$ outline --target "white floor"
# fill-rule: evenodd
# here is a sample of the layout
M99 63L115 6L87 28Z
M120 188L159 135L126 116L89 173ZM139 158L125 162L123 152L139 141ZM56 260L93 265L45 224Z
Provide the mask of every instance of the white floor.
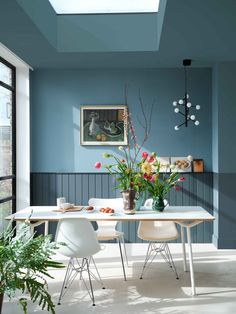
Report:
M191 294L189 273L183 271L183 267L181 251L181 246L177 243L170 246L180 279L176 280L174 274L163 260L159 257L146 272L143 280L138 279L142 268L147 246L144 244L131 244L127 245L130 265L126 268L128 281L124 282L120 261L118 247L116 244L107 244L105 248L95 256L96 263L106 287L104 291L95 281L94 288L96 305L94 308L81 280L77 278L64 297L60 306L56 306L56 313L60 314L89 313L103 314L118 313L146 313L175 314L179 313L183 314L187 313L196 314L210 313L219 314L235 313L236 301L236 250L216 250L213 245L203 244L197 244L193 246L195 275L198 296L192 297ZM56 279L49 281L49 286L55 305L57 302L65 271L65 269L60 270L51 270ZM9 314L22 313L16 301L9 301L5 299L3 310L3 314ZM29 304L28 313L43 313L38 306Z

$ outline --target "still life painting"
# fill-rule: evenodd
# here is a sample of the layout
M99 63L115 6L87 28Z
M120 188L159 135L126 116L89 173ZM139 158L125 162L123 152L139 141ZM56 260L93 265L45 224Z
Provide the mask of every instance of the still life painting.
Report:
M97 106L80 106L80 139L81 145L127 145L127 106L123 105L104 106L101 105Z

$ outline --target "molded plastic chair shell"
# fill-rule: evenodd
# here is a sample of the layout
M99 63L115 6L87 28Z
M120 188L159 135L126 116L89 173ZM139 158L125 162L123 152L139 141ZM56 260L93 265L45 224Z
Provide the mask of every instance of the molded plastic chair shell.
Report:
M65 243L67 245L63 246L63 245L59 247L59 253L68 257L74 258L80 258L89 257L96 253L101 249L97 239L97 237L92 225L87 219L83 218L64 218L59 221L57 229L56 237L56 241Z
M177 229L175 223L171 221L142 221L139 223L138 232L138 237L142 239L142 240L153 241L161 241L159 242L174 240L178 238L179 237ZM151 207L152 205L152 199L147 199L144 205L146 207Z
M140 221L138 229L138 237L149 242L145 260L140 278L142 280L144 273L145 269L152 263L154 258L156 257L157 253L160 253L164 259L169 265L175 274L177 279L179 279L178 275L171 253L168 245L168 241L173 240L178 238L178 232L176 228L175 223L171 221ZM150 208L152 205L153 200L148 198L143 206ZM167 207L169 203L165 200ZM156 245L157 242L159 242L159 246Z

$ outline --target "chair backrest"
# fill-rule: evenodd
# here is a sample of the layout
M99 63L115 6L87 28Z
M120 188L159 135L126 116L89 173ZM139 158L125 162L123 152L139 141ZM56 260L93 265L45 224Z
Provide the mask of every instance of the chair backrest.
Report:
M96 234L94 230L90 221L84 218L64 218L59 221L57 228L56 237L56 241L64 243L66 244L59 247L59 253L66 256L71 257L80 258L84 257L88 257L96 253L100 250L100 246L97 239Z
M88 206L101 207L110 207L118 211L123 209L123 199L121 198L112 198L108 199L102 198L90 198L88 204L90 205ZM117 221L97 221L98 228L105 228L103 227L110 228L115 228L117 224Z
M169 224L165 221L142 221L139 223L138 230L138 234L141 232L139 231L143 229L141 228L150 228L150 229L154 227L162 227L166 225L166 226ZM144 204L144 207L150 208L151 209L152 207L153 199L147 199ZM164 200L164 203L166 207L169 206L168 202L165 198Z

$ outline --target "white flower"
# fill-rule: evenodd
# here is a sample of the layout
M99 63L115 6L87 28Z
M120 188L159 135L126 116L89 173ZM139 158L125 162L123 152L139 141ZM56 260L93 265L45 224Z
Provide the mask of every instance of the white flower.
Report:
M119 146L118 148L120 151L124 151L124 150L123 146Z

